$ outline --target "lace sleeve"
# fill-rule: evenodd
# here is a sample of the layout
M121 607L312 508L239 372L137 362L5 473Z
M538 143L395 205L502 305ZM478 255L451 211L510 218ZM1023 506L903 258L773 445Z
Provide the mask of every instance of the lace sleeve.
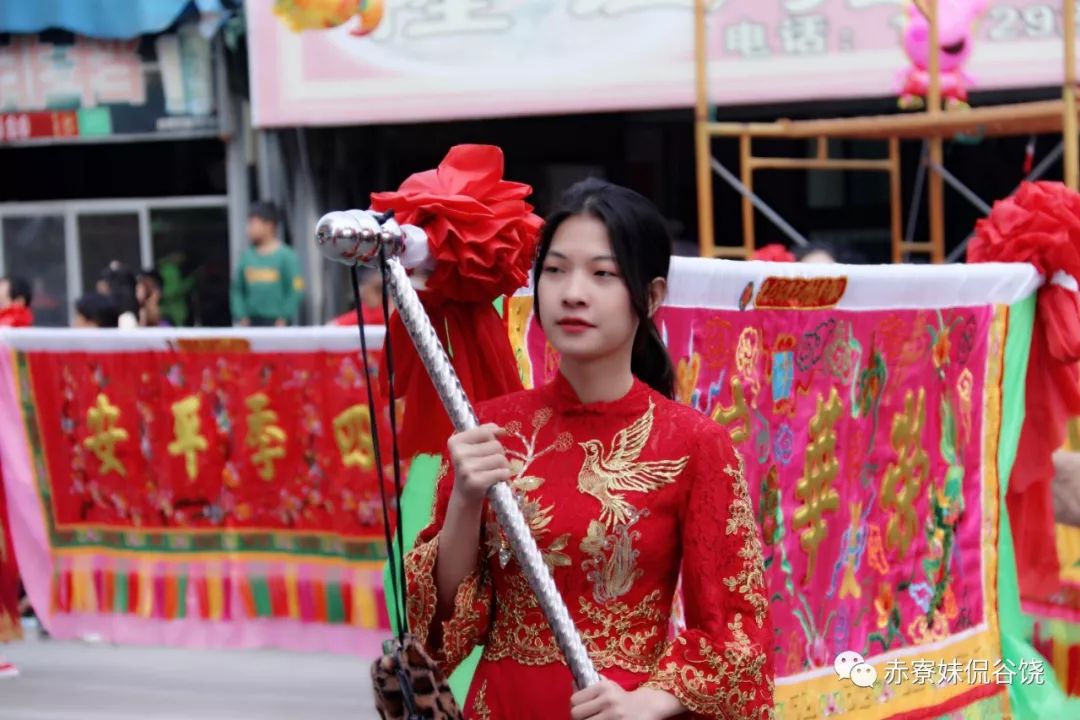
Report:
M435 504L432 522L418 535L415 546L404 558L407 594L407 615L410 630L449 674L478 644L482 644L489 628L493 598L492 587L482 553L478 566L461 582L456 593L454 606L448 618L439 611L435 572L437 559L440 533L446 514L454 479L448 461L443 460L438 474Z
M730 720L773 718L774 675L772 653L772 628L769 615L760 536L753 515L741 458L726 434L719 427L715 433L709 432L695 455L683 521L683 574L686 626L669 645L646 685L673 694L696 717Z

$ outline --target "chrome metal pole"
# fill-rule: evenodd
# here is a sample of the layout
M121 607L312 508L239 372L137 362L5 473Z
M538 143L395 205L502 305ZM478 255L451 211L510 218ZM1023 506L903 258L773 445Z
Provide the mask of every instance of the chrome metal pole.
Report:
M424 263L427 239L422 229L408 226L401 227L391 219L385 219L365 211L348 211L341 213L330 213L320 220L316 233L316 241L325 256L338 262L371 264L377 259L380 245L386 247L388 285L403 323L456 430L461 431L476 427L478 423L475 413L409 278L401 258L405 258L414 266ZM509 485L501 483L490 488L488 498L497 519L566 659L578 687L583 688L598 683L600 679Z

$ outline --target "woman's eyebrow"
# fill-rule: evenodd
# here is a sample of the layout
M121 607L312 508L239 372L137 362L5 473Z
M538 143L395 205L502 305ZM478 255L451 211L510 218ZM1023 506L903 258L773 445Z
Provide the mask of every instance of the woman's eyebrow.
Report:
M589 262L606 261L615 261L616 259L614 256L609 254L610 255L601 255L590 258ZM548 255L556 257L560 259L566 260L570 259L567 256L557 251L550 250Z

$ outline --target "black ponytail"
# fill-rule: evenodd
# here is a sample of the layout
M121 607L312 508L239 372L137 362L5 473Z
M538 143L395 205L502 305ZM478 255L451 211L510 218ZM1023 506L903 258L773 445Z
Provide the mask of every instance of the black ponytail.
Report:
M668 351L650 314L650 286L656 278L667 279L673 244L665 220L655 206L646 198L630 189L591 177L572 186L562 195L560 207L547 218L539 242L533 273L534 294L538 291L542 264L549 250L556 231L563 221L575 215L588 215L603 222L608 232L614 254L630 296L632 305L639 319L639 327L633 343L631 369L637 378L668 398L674 397L674 368ZM539 302L533 309L539 321Z
M640 325L635 339L631 365L633 374L658 392L669 398L674 398L675 371L669 353L653 321L650 317Z

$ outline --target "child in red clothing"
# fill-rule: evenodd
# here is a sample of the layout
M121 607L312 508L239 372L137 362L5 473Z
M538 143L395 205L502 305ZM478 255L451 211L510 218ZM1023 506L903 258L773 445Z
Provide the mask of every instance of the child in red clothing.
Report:
M33 314L30 308L32 295L30 285L24 278L13 276L0 278L0 327L29 327L33 325Z

